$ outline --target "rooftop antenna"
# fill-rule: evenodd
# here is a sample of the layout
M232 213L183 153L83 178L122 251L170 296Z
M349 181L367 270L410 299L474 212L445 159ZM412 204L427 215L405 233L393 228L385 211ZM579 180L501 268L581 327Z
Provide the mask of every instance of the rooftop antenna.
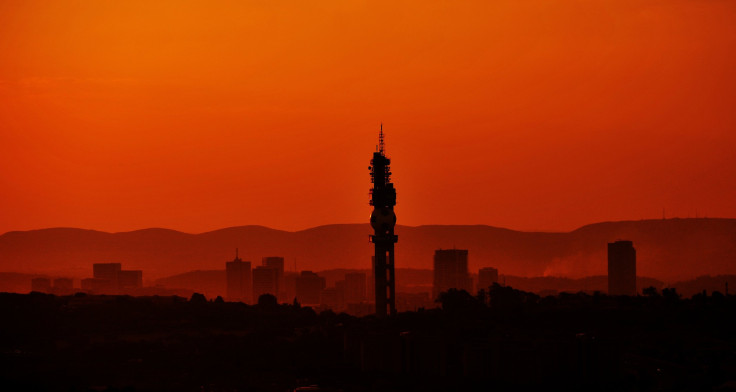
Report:
M383 156L384 154L385 148L384 137L382 129L382 124L381 122L379 137L379 151Z

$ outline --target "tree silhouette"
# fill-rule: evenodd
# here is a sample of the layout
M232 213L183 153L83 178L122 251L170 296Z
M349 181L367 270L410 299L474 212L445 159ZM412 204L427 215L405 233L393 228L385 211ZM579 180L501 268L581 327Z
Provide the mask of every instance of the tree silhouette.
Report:
M453 288L445 292L440 293L439 297L436 302L441 303L442 309L451 313L464 312L477 310L485 306L484 304L465 290L458 290Z
M650 287L644 288L642 292L644 296L651 297L659 297L659 295L658 291L655 287L651 286Z
M207 301L206 296L200 293L193 293L189 301L192 303L206 303Z
M273 308L277 307L278 303L277 299L274 295L266 293L259 296L258 301L258 306L260 307L269 308Z

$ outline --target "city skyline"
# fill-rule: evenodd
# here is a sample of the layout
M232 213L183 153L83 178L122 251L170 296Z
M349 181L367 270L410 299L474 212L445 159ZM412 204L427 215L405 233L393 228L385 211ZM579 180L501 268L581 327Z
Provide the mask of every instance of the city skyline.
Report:
M712 0L468 0L446 1L158 0L0 1L0 315L0 386L1 390L144 391L380 392L501 390L606 391L729 390L736 386L736 298L732 284L736 281L736 2Z

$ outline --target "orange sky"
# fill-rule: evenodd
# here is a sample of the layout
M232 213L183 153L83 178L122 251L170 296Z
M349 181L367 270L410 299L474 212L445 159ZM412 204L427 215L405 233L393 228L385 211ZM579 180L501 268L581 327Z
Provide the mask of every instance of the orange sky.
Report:
M566 230L595 221L661 217L663 207L669 216L736 216L736 2L724 0L476 1L109 1L0 1L0 231L66 226L118 231L161 226L195 233L232 225L257 224L291 230L331 223L366 222L370 212L368 164L380 122L384 123L398 194L397 214L400 224L487 224L517 229Z

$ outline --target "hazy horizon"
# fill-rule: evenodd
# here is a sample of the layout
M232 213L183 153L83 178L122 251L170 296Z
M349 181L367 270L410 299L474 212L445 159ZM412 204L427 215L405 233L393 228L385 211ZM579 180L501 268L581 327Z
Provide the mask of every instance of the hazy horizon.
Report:
M371 223L365 222L343 222L339 223L328 223L312 226L294 229L288 229L275 227L262 224L238 224L230 226L218 227L196 232L184 230L172 227L155 226L136 228L118 231L110 231L97 228L68 226L68 225L9 230L5 232L0 232L0 236L12 232L21 232L54 229L74 229L94 231L113 234L120 233L127 233L148 230L169 230L187 234L195 235L209 233L232 228L247 227L262 227L268 229L293 233L312 229L325 226L354 225L368 225ZM685 217L674 216L663 218L652 218L609 220L590 222L565 230L522 229L491 224L477 223L455 223L438 224L430 223L415 225L397 223L397 226L401 226L414 228L426 226L484 226L520 232L533 233L569 233L587 226L604 223L612 223L631 222L673 220L702 219L725 220L736 219L729 217L703 216L693 217L687 216Z

